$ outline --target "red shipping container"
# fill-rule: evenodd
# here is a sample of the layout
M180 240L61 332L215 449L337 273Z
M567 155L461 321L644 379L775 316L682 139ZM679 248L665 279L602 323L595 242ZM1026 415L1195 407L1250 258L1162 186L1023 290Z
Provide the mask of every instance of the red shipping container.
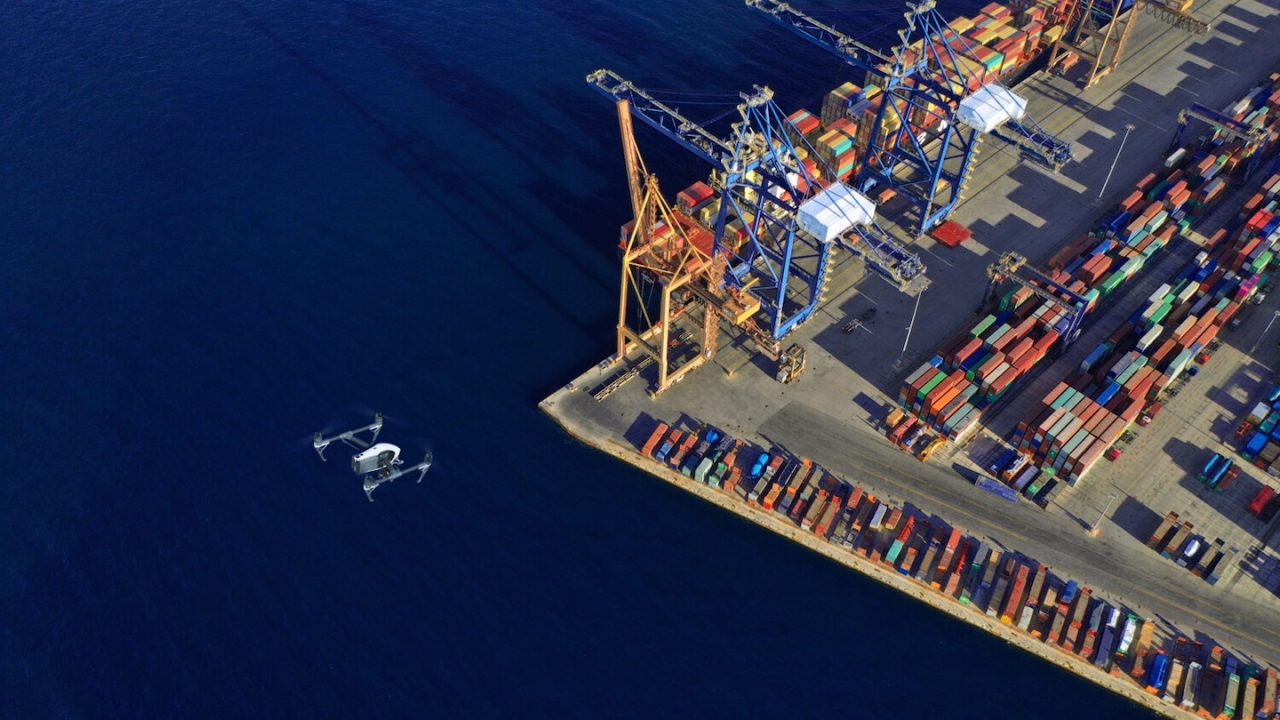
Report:
M991 385L989 392L994 396L998 396L1004 392L1009 386L1013 382L1020 376L1021 372L1017 367L1012 367L1000 375Z
M1143 194L1141 190L1136 190L1120 203L1120 209L1124 211L1133 212L1134 208L1143 200Z

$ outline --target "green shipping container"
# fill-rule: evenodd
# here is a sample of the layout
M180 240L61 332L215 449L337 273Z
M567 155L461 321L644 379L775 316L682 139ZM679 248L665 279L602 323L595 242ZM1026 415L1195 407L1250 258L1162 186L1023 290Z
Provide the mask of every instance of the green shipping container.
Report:
M1079 391L1078 391L1073 388L1068 387L1051 403L1050 408L1053 409L1060 409L1069 402L1073 402L1076 396L1080 395Z
M978 337L989 330L996 320L996 316L990 313L986 318L979 323L970 331L969 336L972 337Z
M1157 324L1161 323L1171 310L1173 305L1167 301L1160 305L1152 315L1149 321L1151 325Z
M1121 285L1125 278L1120 274L1116 273L1108 277L1099 287L1103 295L1108 295Z
M947 377L947 373L939 373L923 386L917 393L917 400L921 400Z

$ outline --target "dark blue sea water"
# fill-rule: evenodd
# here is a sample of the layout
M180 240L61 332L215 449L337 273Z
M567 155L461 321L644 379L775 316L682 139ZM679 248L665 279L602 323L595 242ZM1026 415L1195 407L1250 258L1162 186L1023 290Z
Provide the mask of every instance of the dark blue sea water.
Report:
M11 0L0 5L0 398L0 716L16 718L459 717L1130 717L1144 714L1103 691L567 439L535 409L537 400L609 352L616 274L615 235L628 210L613 108L582 83L585 72L607 65L652 87L731 92L768 82L786 107L819 107L821 93L847 78L842 66L749 13L738 0L468 0ZM312 431L366 422L371 407L392 416L383 438L435 449L436 465L421 486L402 479L366 501L337 448L323 465L308 444ZM671 192L704 173L696 160L649 132L642 149ZM872 29L895 19L899 7L854 8L845 26Z

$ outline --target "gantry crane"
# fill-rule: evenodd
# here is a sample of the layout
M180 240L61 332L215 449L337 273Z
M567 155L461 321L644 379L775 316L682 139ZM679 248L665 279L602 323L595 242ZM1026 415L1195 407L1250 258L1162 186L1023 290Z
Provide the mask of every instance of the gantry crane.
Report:
M1243 177L1251 176L1256 167L1261 155L1259 149L1266 140L1267 132L1264 128L1252 126L1233 117L1224 112L1217 111L1194 102L1187 108L1178 112L1179 124L1170 146L1170 151L1177 150L1184 142L1191 120L1198 120L1207 124L1223 135L1240 141L1245 147L1244 152L1248 158Z
M869 81L884 91L854 183L864 192L883 184L911 201L919 214L915 234L922 235L953 212L962 196L972 158L984 133L989 133L1017 147L1021 156L1057 171L1071 159L1071 145L1048 133L1025 114L1025 101L997 83L989 82L976 92L967 91L972 75L987 72L980 64L953 49L951 41L959 37L962 47L972 50L935 10L934 0L925 0L907 5L906 28L899 31L900 44L888 53L880 52L780 0L745 0L747 5L769 19L834 54L865 73Z
M634 222L622 254L622 270L617 333L617 360L622 360L637 347L657 363L658 377L653 394L660 394L688 373L714 356L722 300L715 279L718 264L722 271L723 259L713 261L709 232L668 204L660 193L656 176L648 172L635 142L628 101L620 98L617 107ZM675 321L686 311L695 292L701 297L709 296L716 299L703 305L703 335L695 346L697 352L677 363L671 361ZM657 309L651 307L651 290L656 289L660 296Z
M775 360L781 356L779 341L810 316L822 300L833 264L834 246L839 245L864 256L869 264L897 285L906 288L926 271L919 257L899 245L874 223L874 203L835 180L836 173L819 160L816 175L800 161L795 145L808 143L773 102L770 89L757 87L726 112L737 117L725 138L685 116L679 109L606 69L589 74L587 82L625 109L712 165L711 186L718 196L714 222L704 225L675 213L671 224L683 224L705 250L699 261L711 276L689 287L709 306L721 298L735 298L734 320ZM742 221L746 238L727 237L725 228L735 219ZM707 319L703 355L714 351L711 319ZM641 233L639 213L634 234L644 248L652 245ZM763 329L751 318L757 308L767 320ZM632 190L634 204L645 195ZM808 156L818 156L810 146ZM629 122L622 131L630 134Z
M1193 0L1080 0L1076 6L1079 11L1078 17L1068 21L1069 31L1063 33L1052 50L1048 67L1055 68L1063 54L1073 53L1090 63L1090 70L1083 83L1085 90L1115 69L1122 60L1124 50L1138 12L1143 10L1178 28L1197 35L1207 34L1211 28L1210 24L1194 17L1190 12Z
M997 298L1000 284L1006 279L1027 288L1043 300L1063 310L1066 314L1066 325L1060 333L1061 349L1068 347L1078 339L1088 302L1085 298L1027 264L1025 257L1015 253L1005 253L987 269L989 284L983 300L984 306Z

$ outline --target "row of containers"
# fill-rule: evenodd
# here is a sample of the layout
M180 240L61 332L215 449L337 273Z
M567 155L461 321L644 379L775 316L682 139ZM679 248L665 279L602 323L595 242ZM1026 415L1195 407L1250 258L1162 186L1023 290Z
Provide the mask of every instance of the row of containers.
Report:
M1216 585L1225 566L1226 550L1223 539L1218 538L1211 542L1194 531L1195 525L1188 520L1180 518L1179 513L1170 511L1146 541L1146 546L1212 585ZM1201 482L1212 482L1214 478L1210 476Z
M1063 23L1073 9L1076 0L1037 0L1024 9L1015 11L996 3L987 4L975 17L954 19L946 35L965 80L952 78L954 85L969 92L1010 75L1047 50L1062 35ZM850 178L869 145L875 118L885 97L879 85L846 83L825 95L819 116L803 108L789 115L791 140L797 159L821 187ZM685 216L705 228L714 226L720 203L718 196L706 182L696 182L677 195L676 217ZM889 145L889 135L895 132L918 134L920 130L937 121L938 113L922 113L910 120L908 128L900 126L896 113L885 113L879 145ZM746 241L752 217L728 216L722 241L730 251L738 252ZM634 226L634 220L621 227L618 247L625 249ZM804 175L796 175L799 192L808 195L822 188L805 186ZM921 52L923 47L919 40L909 48L908 54ZM663 234L663 222L659 222L655 234ZM760 177L748 175L749 181L759 181Z
M1275 385L1267 393L1248 413L1236 429L1235 436L1241 441L1239 452L1242 458L1258 467L1267 471L1270 475L1280 477L1280 415L1280 385Z
M1153 295L1145 306L1089 354L1076 373L1059 384L1018 424L1011 441L1040 471L1076 484L1105 455L1127 427L1158 401L1171 380L1203 356L1219 330L1265 281L1265 271L1277 261L1273 245L1280 232L1279 175L1269 178L1233 223L1239 227L1217 231L1194 261ZM1103 216L1095 230L1066 245L1049 259L1044 274L1079 297L1086 317L1133 278L1156 253L1221 198L1230 174L1252 153L1269 151L1277 138L1274 107L1280 95L1280 76L1274 76L1225 110L1234 117L1268 129L1268 140L1260 146L1247 146L1237 140L1212 136L1201 151L1173 153L1161 174L1149 173L1117 207ZM1067 322L1063 305L1047 301L1024 285L1016 285L1002 296L996 309L938 350L937 354L906 377L896 402L944 439L960 442L977 429L982 413L1044 359L1053 357ZM1040 293L1055 294L1054 289L1041 287Z
M1253 718L1257 712L1268 718L1276 711L1277 671L1246 664L1215 645L1180 637L1158 641L1155 624L1098 597L1074 580L1058 577L1046 566L1024 556L996 548L910 506L897 507L862 488L834 476L813 461L780 451L756 449L706 424L684 430L659 421L639 450L644 457L764 512L780 516L829 543L889 567L927 588L1095 665L1099 671L1133 678L1139 686L1182 708L1216 717L1222 714Z
M1160 286L1139 309L1084 358L1076 372L1057 385L1015 428L1011 442L1045 472L1058 474L1074 485L1104 456L1129 425L1156 406L1169 383L1184 372L1195 373L1193 364L1207 362L1217 334L1237 316L1243 303L1255 298L1277 261L1274 245L1280 237L1280 218L1276 218L1279 173L1267 179L1230 225L1215 232L1197 255L1168 282ZM1268 140L1260 147L1249 147L1238 141L1213 136L1207 149L1190 155L1184 149L1174 153L1166 164L1170 171L1162 179L1148 174L1103 225L1104 236L1137 248L1149 241L1163 213L1185 208L1182 226L1222 197L1229 177L1251 152L1269 152L1277 136L1276 111L1280 93L1280 75L1274 75L1224 111L1242 122L1268 130ZM1051 258L1048 267L1068 269L1083 257L1070 245ZM1167 242L1168 226L1154 235Z

